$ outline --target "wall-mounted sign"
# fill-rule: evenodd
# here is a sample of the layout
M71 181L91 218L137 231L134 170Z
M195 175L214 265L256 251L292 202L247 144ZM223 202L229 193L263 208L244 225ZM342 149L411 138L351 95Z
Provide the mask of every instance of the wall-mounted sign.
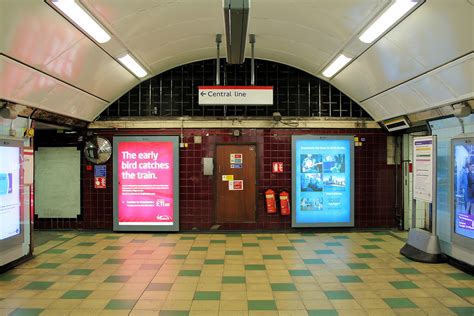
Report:
M106 177L95 177L94 180L94 188L97 189L105 189L106 187Z
M234 179L234 175L222 175L222 181L233 181Z
M230 154L230 163L233 164L242 164L243 162L243 155L240 153L233 153L235 154Z
M273 162L272 165L272 173L283 173L283 162Z
M229 181L229 190L232 191L239 190L243 190L243 180L232 180L234 181Z
M242 164L231 164L230 167L232 169L237 169L242 168Z
M94 177L106 177L106 165L94 165Z
M353 136L321 136L292 136L292 177L293 197L292 204L294 211L292 215L292 227L321 227L354 226L353 197L354 172L353 155L354 140Z
M415 137L413 143L413 152L414 156L413 163L413 197L415 199L431 203L433 195L433 183L434 161L434 157L433 136L428 136L426 137Z
M273 86L199 86L198 92L200 105L273 105Z
M179 187L178 182L179 166L178 162L179 138L174 136L140 136L122 137L114 137L114 230L127 231L179 231Z

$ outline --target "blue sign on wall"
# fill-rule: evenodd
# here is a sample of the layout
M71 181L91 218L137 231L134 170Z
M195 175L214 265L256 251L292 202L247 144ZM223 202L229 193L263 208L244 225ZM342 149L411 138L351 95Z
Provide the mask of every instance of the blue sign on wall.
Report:
M94 165L94 177L106 177L106 165Z
M292 136L292 170L293 202L292 227L317 227L354 226L353 203L353 188L354 182L353 175L354 171L353 160L353 136Z

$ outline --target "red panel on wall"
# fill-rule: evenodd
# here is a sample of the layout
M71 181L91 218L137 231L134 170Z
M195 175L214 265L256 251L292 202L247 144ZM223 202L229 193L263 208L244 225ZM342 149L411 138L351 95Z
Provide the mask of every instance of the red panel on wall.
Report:
M264 191L271 186L277 193L283 190L291 192L291 135L320 134L352 134L365 138L364 146L355 148L355 226L359 228L382 227L395 227L395 167L386 164L386 134L383 130L360 129L303 129L299 130L281 129L243 129L240 138L231 136L232 129L186 129L184 141L190 144L187 148L180 148L180 230L190 230L195 227L199 229L208 230L214 223L214 182L212 176L204 176L202 170L202 157L213 157L216 143L253 143L257 145L258 164L257 169L257 223L234 223L221 226L222 230L245 230L252 229L265 230L286 229L291 227L291 217L275 214L267 214L265 210ZM82 177L82 215L75 219L36 219L35 227L45 229L75 228L84 229L112 229L112 185L107 185L106 189L98 190L94 188L94 175L90 172L83 172ZM114 134L127 135L179 135L179 129L155 130L109 130L96 132L111 139ZM282 162L285 167L282 173L272 173L272 165L274 161ZM202 144L193 144L193 135L202 135ZM112 174L108 172L106 181L110 184ZM112 159L107 164L108 170L112 170ZM83 168L88 164L83 160Z

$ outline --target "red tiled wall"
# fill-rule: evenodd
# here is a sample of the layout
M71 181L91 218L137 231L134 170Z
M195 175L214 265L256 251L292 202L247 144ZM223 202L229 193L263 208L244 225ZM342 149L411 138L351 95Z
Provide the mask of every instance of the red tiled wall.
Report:
M221 226L221 229L246 230L286 229L291 227L291 217L265 213L263 191L270 187L277 191L286 190L291 193L291 135L312 134L351 134L365 139L362 147L355 147L355 225L359 228L382 227L396 227L394 211L395 197L395 167L386 165L386 134L382 131L365 129L337 130L325 129L315 130L265 129L244 129L240 137L231 136L231 129L186 129L185 134L185 142L189 143L189 147L180 150L180 230L190 230L195 227L199 229L209 229L214 223L214 183L212 177L202 175L202 157L214 157L216 143L253 143L257 145L258 165L258 188L257 222L253 224L229 224ZM36 219L35 226L39 228L55 228L112 229L112 206L113 202L112 183L112 159L107 164L107 189L94 189L93 180L93 171L86 171L87 162L82 160L82 215L76 219ZM98 133L111 139L115 135L179 135L179 130L158 129L154 130L115 130L99 131ZM284 174L273 174L271 170L273 161L282 161L284 165ZM202 135L202 144L193 144L193 135Z

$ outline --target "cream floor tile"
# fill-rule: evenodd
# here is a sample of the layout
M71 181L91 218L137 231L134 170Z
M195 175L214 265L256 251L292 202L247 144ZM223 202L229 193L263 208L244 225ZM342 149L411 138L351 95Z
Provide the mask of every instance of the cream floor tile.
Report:
M390 308L382 299L378 298L366 298L362 299L356 299L357 303L365 309L369 310L370 309L386 309Z
M343 300L330 300L335 309L342 310L353 310L362 309L361 305L355 300L353 299L345 299Z
M159 316L160 311L158 310L146 310L136 309L134 308L129 314L129 316Z
M306 300L308 299L303 299L303 303L307 310L322 309L333 309L334 307L329 300L325 299L312 299Z
M344 309L338 309L337 312L339 316L366 316L367 314L367 312L361 309L352 310Z
M68 315L74 310L72 309L47 309L40 314L43 316L43 315L50 316L61 316Z
M273 292L271 291L264 292L262 291L247 291L247 299L250 300L271 300L275 297L273 297Z
M370 316L392 316L397 314L391 309L387 308L388 309L366 309L365 312Z
M83 310L72 310L70 314L68 315L73 316L86 316L84 315L91 316L95 316L100 315L100 313L104 310L100 309L85 309Z
M190 300L173 300L167 299L164 303L162 307L162 310L173 310L186 311L190 310L192 302L194 301Z
M192 303L191 307L191 311L218 311L219 309L219 307L220 301L219 301L201 300L203 301L194 300Z
M247 291L221 291L221 300L246 300L247 298Z
M282 310L303 310L306 308L305 307L302 301L298 300L284 300L276 299L275 301L278 309L279 311Z
M103 310L110 300L108 299L92 299L88 298L83 300L82 301L76 308L78 309L93 310Z
M134 307L134 309L143 310L148 310L146 311L153 310L160 310L162 306L163 306L165 301L163 300L155 300L145 299L141 299L137 301Z
M220 303L219 310L222 311L247 311L248 307L248 305L247 300L221 300Z

